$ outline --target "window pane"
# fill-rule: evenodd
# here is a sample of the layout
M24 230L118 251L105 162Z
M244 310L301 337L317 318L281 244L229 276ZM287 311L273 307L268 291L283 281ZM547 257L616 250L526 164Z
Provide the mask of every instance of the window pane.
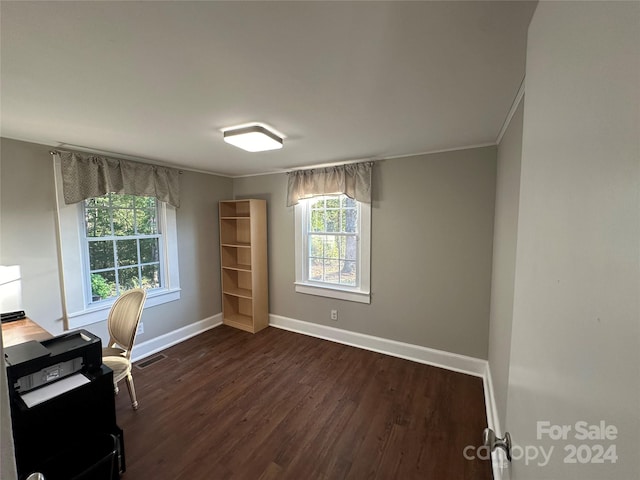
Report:
M134 210L130 209L119 209L113 209L113 223L114 235L119 236L130 236L135 235L134 222Z
M146 265L141 267L142 273L142 287L147 289L160 288L160 273L159 264L153 264L151 265Z
M89 262L90 270L97 270L107 268L114 268L114 258L113 241L91 241L89 244Z
M325 215L326 221L326 232L340 232L339 210L327 210Z
M337 237L338 246L339 256L340 260L345 258L346 248L346 237L344 236L341 236Z
M86 226L85 224L87 237L100 237L111 236L111 229L110 214L108 209L98 208L87 208L85 216Z
M310 258L309 261L309 279L311 280L322 281L323 277L323 260L314 258Z
M136 208L143 209L156 208L156 199L153 197L134 197L134 201L135 205Z
M120 207L133 208L134 204L134 196L132 195L116 194L112 194L111 197L113 207Z
M342 202L343 206L349 208L356 208L357 205L355 200L346 196L347 195L343 195L342 198L343 201Z
M324 254L324 250L323 246L324 244L323 240L323 236L319 235L309 235L309 256L321 258Z
M324 254L325 258L335 259L339 259L339 244L337 236L325 236L325 250Z
M351 261L340 261L340 283L345 285L356 286L356 271L355 262Z
M137 240L133 239L129 240L117 240L118 266L123 266L134 265L138 263Z
M92 301L97 301L116 296L115 279L115 270L110 270L91 274Z
M131 267L127 268L123 268L118 270L119 283L120 293L133 288L137 288L141 285L138 277L138 267Z
M343 215L343 229L342 231L350 233L356 233L357 229L357 209L346 209L342 211Z
M324 210L311 210L311 220L310 231L317 232L321 232L325 231Z
M344 237L346 245L345 248L345 253L343 257L348 260L357 260L357 241L356 237L350 236Z
M324 260L324 281L330 283L339 283L339 262L336 260Z
M324 207L324 198L320 198L316 200L314 200L312 201L311 208L314 209L323 209Z
M326 199L326 207L329 208L339 208L340 206L340 197L330 197Z
M155 234L159 231L157 229L157 224L156 209L137 209L136 214L137 230L138 234L142 234L146 235Z
M140 263L144 263L159 262L159 243L157 238L151 238L147 239L140 239Z

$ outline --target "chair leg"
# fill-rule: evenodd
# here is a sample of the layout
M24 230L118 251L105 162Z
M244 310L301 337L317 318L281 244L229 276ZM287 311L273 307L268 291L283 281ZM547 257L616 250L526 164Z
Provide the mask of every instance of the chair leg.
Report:
M136 410L138 409L138 404L135 391L132 375L129 373L126 378L127 385L133 409Z

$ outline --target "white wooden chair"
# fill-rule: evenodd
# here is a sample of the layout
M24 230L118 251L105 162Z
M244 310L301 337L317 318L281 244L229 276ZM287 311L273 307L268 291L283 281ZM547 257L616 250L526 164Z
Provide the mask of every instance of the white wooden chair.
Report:
M121 294L112 305L108 318L108 329L110 337L107 347L102 349L103 363L113 370L115 394L119 393L118 383L125 378L127 385L133 409L137 411L138 405L132 375L131 353L146 298L146 290L136 287Z

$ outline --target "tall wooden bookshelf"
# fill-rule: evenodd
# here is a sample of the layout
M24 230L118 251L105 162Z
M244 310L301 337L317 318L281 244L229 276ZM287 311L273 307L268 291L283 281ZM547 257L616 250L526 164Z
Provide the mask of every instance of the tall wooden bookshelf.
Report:
M223 323L253 333L268 327L268 282L266 201L257 199L223 200L219 204L221 263L222 291Z

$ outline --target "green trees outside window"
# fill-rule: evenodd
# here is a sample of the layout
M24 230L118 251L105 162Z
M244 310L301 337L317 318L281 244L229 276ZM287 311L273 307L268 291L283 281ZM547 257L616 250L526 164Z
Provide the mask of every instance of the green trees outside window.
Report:
M311 202L309 208L307 235L308 250L308 280L348 286L357 286L357 277L358 207L356 201L344 195L319 197Z
M87 261L93 302L118 296L122 291L138 287L153 289L162 287L161 248L162 236L158 226L158 204L155 198L111 193L106 195L89 199L84 202L84 218Z

